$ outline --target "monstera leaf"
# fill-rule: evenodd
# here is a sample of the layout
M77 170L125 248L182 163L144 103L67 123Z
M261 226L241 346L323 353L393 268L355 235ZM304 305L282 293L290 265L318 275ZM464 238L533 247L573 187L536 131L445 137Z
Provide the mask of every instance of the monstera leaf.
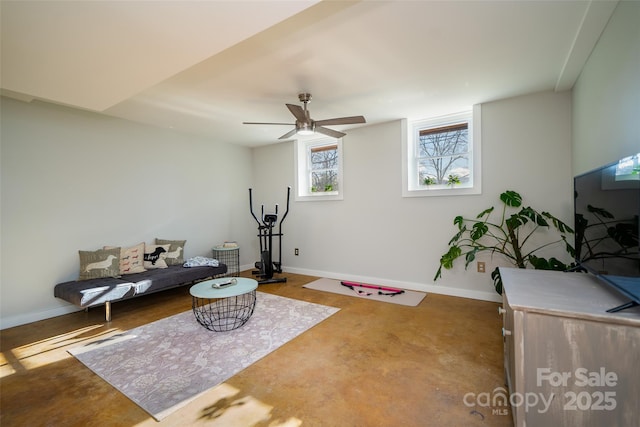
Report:
M491 216L496 208L492 207L483 210L473 219L456 216L453 222L458 230L448 243L450 249L440 257L440 265L433 280L441 278L443 269L451 269L458 258L464 258L465 269L475 260L478 253L485 252L501 255L519 268L533 267L537 269L564 270L572 268L554 257L547 259L536 255L539 251L549 246L563 242L562 248L573 258L575 250L567 237L574 232L567 224L548 212L540 212L530 206L522 207L523 200L520 194L512 190L508 190L499 195L502 206L500 222L491 222ZM528 248L527 242L540 231L545 231L554 229L558 234L550 241L532 249ZM498 268L491 273L497 293L502 293L502 284ZM621 239L627 238L623 230L610 230Z

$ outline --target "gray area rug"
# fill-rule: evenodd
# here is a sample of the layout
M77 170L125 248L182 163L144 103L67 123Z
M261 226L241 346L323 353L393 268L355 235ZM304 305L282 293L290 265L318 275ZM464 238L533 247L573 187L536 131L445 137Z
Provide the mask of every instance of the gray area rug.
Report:
M339 280L324 278L314 281L302 286L305 288L329 292L350 296L403 305L412 306L417 306L427 294L425 293L409 290L405 290L404 293L396 295L379 295L377 290L373 289L357 287L353 290L342 285ZM356 292L359 290L363 292Z
M257 300L254 314L245 325L236 330L225 332L211 332L196 322L193 312L188 311L148 324L110 338L71 349L69 353L145 410L158 421L193 400L199 395L224 381L338 311L337 308L286 298L257 291Z

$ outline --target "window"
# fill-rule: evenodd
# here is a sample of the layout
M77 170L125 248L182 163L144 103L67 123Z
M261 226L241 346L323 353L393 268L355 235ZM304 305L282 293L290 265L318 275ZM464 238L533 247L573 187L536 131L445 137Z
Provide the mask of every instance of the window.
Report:
M411 197L446 195L479 194L481 190L480 185L480 106L473 109L475 110L447 116L411 122L407 127L407 134L403 139L403 197Z
M296 200L342 200L342 140L325 138L313 140L298 140L296 144L297 180Z

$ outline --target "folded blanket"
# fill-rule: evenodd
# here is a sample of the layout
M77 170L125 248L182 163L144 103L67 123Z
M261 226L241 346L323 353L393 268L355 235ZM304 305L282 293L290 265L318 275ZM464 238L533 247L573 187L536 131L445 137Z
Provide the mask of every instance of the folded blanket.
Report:
M217 259L209 258L201 256L197 256L188 259L183 265L183 267L191 267L206 266L217 267L219 266L219 262Z

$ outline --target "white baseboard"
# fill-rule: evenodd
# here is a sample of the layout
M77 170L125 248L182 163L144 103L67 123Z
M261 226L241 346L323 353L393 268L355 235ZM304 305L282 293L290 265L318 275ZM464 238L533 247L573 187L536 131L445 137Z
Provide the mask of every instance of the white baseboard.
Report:
M0 330L22 325L70 313L83 310L83 309L73 305L64 306L37 312L26 313L18 315L0 318Z
M374 284L383 284L404 289L445 295L494 302L502 302L502 297L495 292L489 292L472 290L447 286L440 286L421 283L401 281L374 277L346 274L331 272L314 270L295 268L284 268L283 271L292 273L312 276Z

